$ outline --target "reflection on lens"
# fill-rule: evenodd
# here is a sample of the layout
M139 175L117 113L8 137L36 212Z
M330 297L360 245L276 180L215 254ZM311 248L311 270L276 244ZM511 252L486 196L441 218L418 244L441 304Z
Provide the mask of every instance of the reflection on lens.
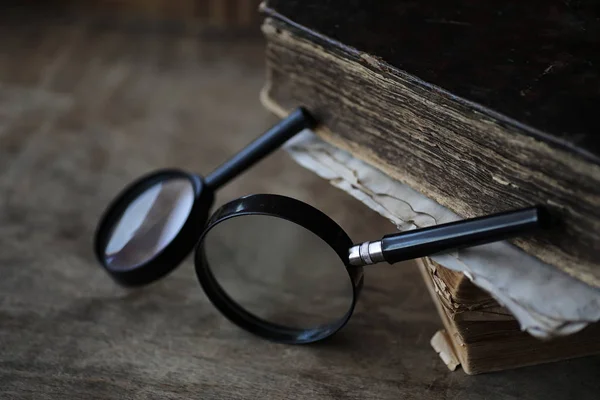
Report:
M330 246L313 233L294 223L275 217L253 215L232 218L217 225L208 232L203 243L208 263L218 283L229 296L247 311L269 322L297 329L308 329L336 322L343 317L352 305L353 293L352 285L342 261Z
M111 267L124 269L136 266L151 259L166 247L179 232L187 219L193 205L194 193L192 185L187 179L179 178L157 183L140 194L126 209L113 229L108 241L105 251L106 261Z

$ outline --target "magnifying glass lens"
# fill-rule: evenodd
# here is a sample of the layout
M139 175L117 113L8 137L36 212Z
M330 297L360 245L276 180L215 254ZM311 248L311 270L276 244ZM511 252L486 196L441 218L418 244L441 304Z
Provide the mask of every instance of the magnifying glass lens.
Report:
M212 227L206 234L203 245L207 262L216 281L228 296L244 310L265 321L290 328L305 330L334 323L342 319L352 307L353 297L353 287L344 265L338 254L322 239L307 229L285 219L261 215L243 215L227 219Z
M106 264L114 269L127 269L146 262L154 257L166 247L177 235L187 220L194 203L194 189L189 179L177 177L158 182L140 193L125 209L112 228L108 237L104 251Z

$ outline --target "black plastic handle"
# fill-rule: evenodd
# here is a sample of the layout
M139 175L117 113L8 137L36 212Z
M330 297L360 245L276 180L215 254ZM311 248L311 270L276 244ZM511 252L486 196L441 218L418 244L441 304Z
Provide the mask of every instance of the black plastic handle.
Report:
M230 181L244 171L281 146L289 139L298 133L305 129L312 128L316 125L316 121L305 108L300 107L295 110L288 116L251 143L205 178L205 184L214 191Z
M381 241L383 257L388 263L392 264L402 261L428 256L462 248L470 247L507 239L537 230L548 222L548 214L543 207L537 206L520 210L507 212L481 217L385 236Z

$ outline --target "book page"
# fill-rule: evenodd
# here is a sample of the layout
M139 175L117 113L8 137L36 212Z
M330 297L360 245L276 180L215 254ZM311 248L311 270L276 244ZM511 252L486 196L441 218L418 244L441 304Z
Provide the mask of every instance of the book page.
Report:
M591 323L600 320L600 292L553 267L544 263L507 242L498 242L441 255L431 256L433 260L447 268L464 273L473 283L487 291L502 305L509 309L520 323L522 329L539 338L548 338L575 333ZM391 221L390 232L382 232L382 236L393 232L394 227L401 231L450 222L462 219L451 211L405 185L389 177L377 169L345 152L323 141L308 130L286 143L285 149L300 164L356 198Z

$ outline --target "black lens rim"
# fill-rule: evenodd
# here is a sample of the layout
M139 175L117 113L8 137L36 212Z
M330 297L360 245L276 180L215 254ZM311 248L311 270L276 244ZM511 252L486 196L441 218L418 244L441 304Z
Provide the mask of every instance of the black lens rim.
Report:
M363 285L363 268L349 265L348 252L353 243L344 230L328 216L317 209L299 200L284 196L272 194L254 194L231 201L219 208L211 217L197 245L195 255L195 267L198 281L211 302L226 318L246 331L275 342L290 344L304 344L320 341L331 336L344 327L352 315ZM272 323L262 319L247 311L233 300L218 283L209 266L204 249L204 239L214 226L229 219L249 215L264 215L288 220L314 233L333 248L344 264L353 288L353 296L350 308L342 318L329 324L310 329L298 329Z
M214 198L214 192L206 186L201 176L176 169L164 169L147 174L127 186L109 205L101 218L96 230L94 240L94 249L96 258L102 266L116 282L124 286L131 287L147 285L165 276L178 267L193 250L201 235L207 220ZM191 184L194 192L194 201L188 218L179 232L171 242L153 258L144 263L136 265L126 269L114 268L107 264L104 252L113 228L132 201L149 188L160 182L179 178L187 179Z

